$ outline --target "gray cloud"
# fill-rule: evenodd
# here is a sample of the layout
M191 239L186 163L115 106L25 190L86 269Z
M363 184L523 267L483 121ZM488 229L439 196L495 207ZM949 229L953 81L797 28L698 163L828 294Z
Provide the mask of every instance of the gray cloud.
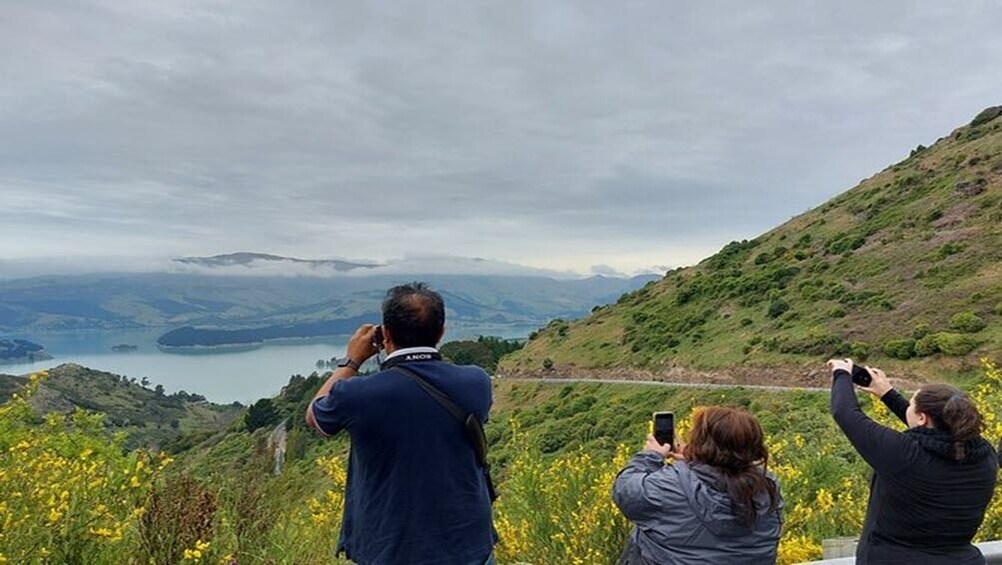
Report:
M8 4L0 25L0 229L0 257L127 255L205 255L239 249L312 257L339 255L383 259L413 254L482 256L548 268L586 272L596 263L627 273L650 265L691 263L734 238L753 236L828 198L962 123L983 107L999 103L1002 9L992 2L916 6L906 2L784 2L750 6L736 2L670 6L663 3L396 3L375 7L349 3L189 2L142 4L108 2Z

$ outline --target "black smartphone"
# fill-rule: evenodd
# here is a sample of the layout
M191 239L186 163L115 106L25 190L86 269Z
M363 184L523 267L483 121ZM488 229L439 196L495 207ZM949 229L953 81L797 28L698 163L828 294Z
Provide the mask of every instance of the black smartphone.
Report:
M670 445L674 446L674 416L672 412L655 412L653 415L653 434L657 442L664 445Z
M373 346L378 350L382 350L384 343L384 338L382 329L381 325L376 325L373 338Z
M854 365L851 374L851 378L854 383L860 386L867 387L872 383L872 377L865 367L858 365Z

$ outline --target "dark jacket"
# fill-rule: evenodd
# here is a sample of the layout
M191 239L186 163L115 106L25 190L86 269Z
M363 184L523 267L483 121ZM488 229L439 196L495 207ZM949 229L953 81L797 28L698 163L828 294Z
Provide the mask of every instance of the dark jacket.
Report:
M912 564L983 564L985 559L971 542L982 521L996 484L999 461L994 448L982 438L967 442L965 459L957 461L952 458L953 444L949 433L928 428L917 428L899 432L878 424L865 415L860 407L848 372L836 371L832 385L831 411L836 421L861 456L874 470L866 517L857 550L857 564L907 563ZM881 399L903 422L909 402L893 389Z
M351 438L340 548L354 562L367 565L464 565L483 562L493 549L492 510L484 475L466 435L464 426L430 395L398 369L385 369L375 374L338 381L328 396L314 401L313 412L320 430L332 435L346 429ZM404 364L485 423L493 401L490 377L480 367L455 365L436 360Z
M771 509L768 494L764 492L757 497L758 520L753 529L743 525L735 514L730 496L726 493L721 474L716 468L702 464L680 461L667 465L658 453L642 452L634 456L617 477L613 489L613 499L622 512L634 525L622 562L632 565L730 564L775 563L781 530L782 498L777 496L776 507ZM768 476L775 483L775 476Z

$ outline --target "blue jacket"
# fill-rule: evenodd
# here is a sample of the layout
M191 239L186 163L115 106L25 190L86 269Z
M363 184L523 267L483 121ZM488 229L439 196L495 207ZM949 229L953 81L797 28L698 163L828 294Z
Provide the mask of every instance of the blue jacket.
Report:
M343 522L339 548L359 564L464 565L483 562L492 551L494 541L490 503L483 471L477 463L463 425L417 384L397 369L387 369L370 376L361 376L337 382L328 396L314 401L313 412L321 431L331 435L346 429L351 440ZM449 396L454 402L486 423L492 400L490 377L479 367L455 365L440 361L406 362L406 366Z

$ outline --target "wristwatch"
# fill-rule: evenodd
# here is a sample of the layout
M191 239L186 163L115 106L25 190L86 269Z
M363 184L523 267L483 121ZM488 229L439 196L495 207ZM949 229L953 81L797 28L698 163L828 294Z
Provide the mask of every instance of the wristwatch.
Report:
M342 367L349 367L356 371L360 370L360 363L357 362L349 357L345 357L337 363L337 367L341 368Z

